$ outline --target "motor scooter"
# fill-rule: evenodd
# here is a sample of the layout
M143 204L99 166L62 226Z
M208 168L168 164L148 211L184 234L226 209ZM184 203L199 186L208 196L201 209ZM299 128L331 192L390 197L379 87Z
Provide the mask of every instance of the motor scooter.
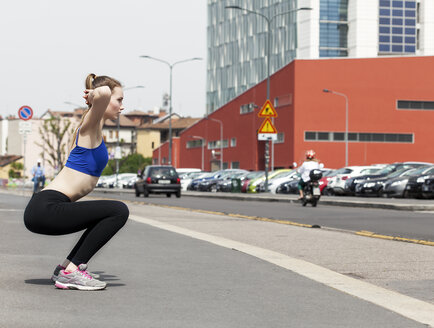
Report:
M309 175L310 179L305 185L304 189L303 190L302 206L306 206L308 203L312 204L312 207L316 207L319 200L321 196L321 194L319 186L319 181L322 177L322 173L320 169L315 169L311 171L310 171Z

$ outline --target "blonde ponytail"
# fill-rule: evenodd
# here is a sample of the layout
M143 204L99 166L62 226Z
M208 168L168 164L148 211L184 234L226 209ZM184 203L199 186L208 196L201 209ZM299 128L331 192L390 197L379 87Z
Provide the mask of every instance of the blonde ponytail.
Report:
M85 88L88 89L94 89L93 83L94 79L95 81L96 75L92 73L90 74L86 77L85 84Z

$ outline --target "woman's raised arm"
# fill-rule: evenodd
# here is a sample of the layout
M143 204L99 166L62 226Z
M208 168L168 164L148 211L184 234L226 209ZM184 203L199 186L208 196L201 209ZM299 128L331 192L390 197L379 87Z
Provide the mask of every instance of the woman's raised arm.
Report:
M102 86L94 89L89 89L85 90L85 94L84 98L86 99L86 103L91 105L89 112L87 115L85 122L83 122L83 128L97 126L100 122L110 102L112 92L108 86Z

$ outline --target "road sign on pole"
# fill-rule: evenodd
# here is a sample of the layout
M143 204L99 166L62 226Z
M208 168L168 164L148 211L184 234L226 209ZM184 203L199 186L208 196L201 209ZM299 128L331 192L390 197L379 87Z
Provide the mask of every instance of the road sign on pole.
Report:
M272 122L270 118L266 118L262 124L258 131L258 133L269 133L276 134L277 132L277 131Z
M31 133L32 129L32 124L31 122L23 121L21 122L19 122L19 134L27 134Z
M258 135L258 140L261 141L267 141L272 140L276 141L277 139L277 134L263 133L264 134L260 133Z
M266 141L273 140L277 140L277 131L275 127L271 118L277 117L277 113L269 100L267 100L258 114L259 117L264 117L265 119L258 130L258 140Z
M258 114L258 117L267 117L265 118L272 117L277 117L278 115L270 101L271 100L267 100L263 106L261 110Z
M21 107L20 107L18 111L18 115L20 119L26 121L31 119L33 115L33 111L31 107L26 105Z

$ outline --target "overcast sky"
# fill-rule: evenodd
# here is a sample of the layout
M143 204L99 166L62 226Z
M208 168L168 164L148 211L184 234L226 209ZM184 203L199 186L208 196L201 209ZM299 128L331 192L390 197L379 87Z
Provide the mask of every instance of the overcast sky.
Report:
M206 44L207 0L76 0L72 1L58 0L14 0L2 2L0 13L0 88L1 92L0 115L16 114L21 105L30 105L38 117L48 109L67 111L72 111L75 107L64 103L69 102L85 105L83 100L84 80L88 73L111 76L120 80L125 87L144 85L145 89L133 89L124 91L126 112L135 109L147 111L161 105L163 92L169 92L169 69L167 65L154 61L139 58L140 55L148 55L172 62L194 57L202 57L203 61L194 61L176 65L173 70L173 111L185 116L202 117L205 112L206 72Z

